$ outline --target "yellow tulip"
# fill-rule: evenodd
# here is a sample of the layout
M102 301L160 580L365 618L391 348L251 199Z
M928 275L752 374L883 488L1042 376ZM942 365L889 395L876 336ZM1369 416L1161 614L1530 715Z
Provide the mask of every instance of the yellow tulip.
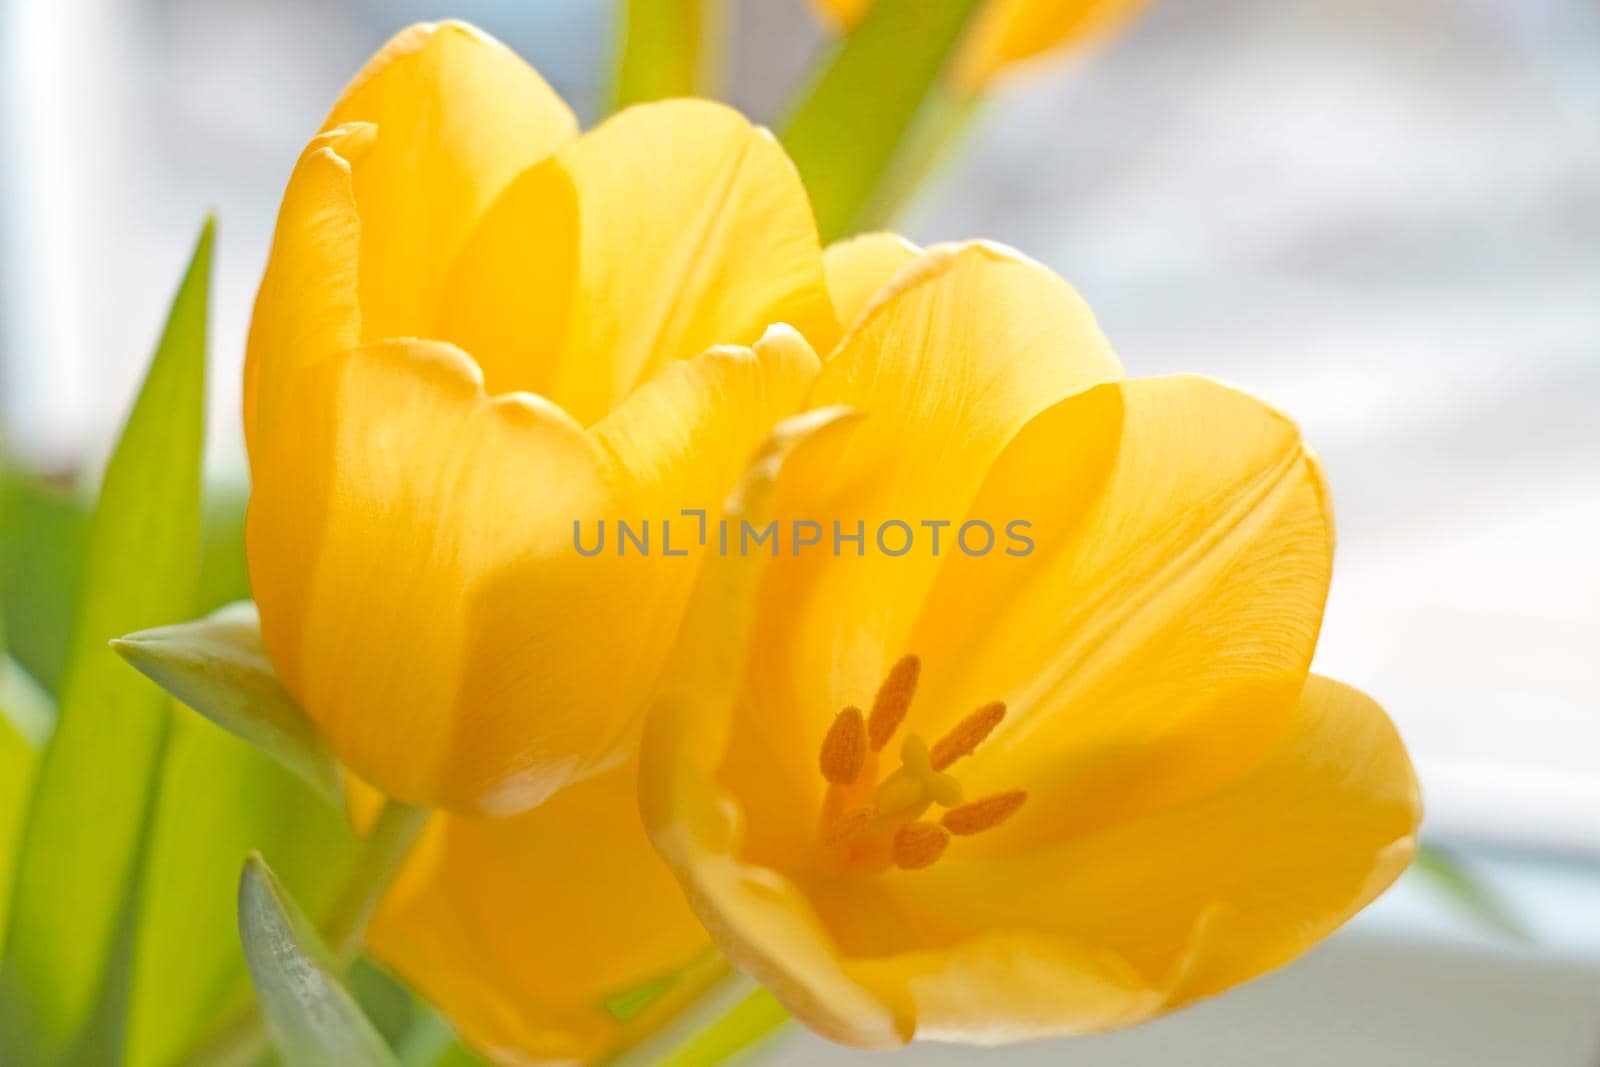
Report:
M580 137L572 113L527 64L473 27L447 22L402 31L353 80L291 174L251 325L245 379L245 426L254 488L248 520L248 560L266 648L277 671L347 764L392 797L462 812L514 813L610 764L659 673L699 559L584 557L573 550L574 522L659 516L664 508L715 507L774 421L792 412L838 333L812 214L799 179L774 139L727 108L697 100L634 107Z
M985 0L957 53L950 76L959 91L977 93L1013 67L1081 43L1109 31L1136 15L1150 0ZM843 30L854 28L865 16L874 0L813 0L826 19Z
M937 248L915 258L879 236L829 252L837 292L861 293L865 308L813 383L807 403L857 410L792 453L765 494L745 494L749 521L865 523L866 548L714 558L704 569L641 751L641 808L651 835L721 950L820 1034L858 1047L889 1047L917 1038L988 1044L1090 1032L1139 1022L1235 985L1294 958L1374 898L1409 863L1421 809L1412 767L1391 722L1369 697L1309 672L1330 575L1333 534L1324 475L1291 421L1251 396L1196 376L1125 380L1083 301L1046 269L990 245ZM1032 548L983 552L982 529L1016 521ZM899 519L917 529L912 551L879 550L873 532ZM937 553L923 524L949 522Z

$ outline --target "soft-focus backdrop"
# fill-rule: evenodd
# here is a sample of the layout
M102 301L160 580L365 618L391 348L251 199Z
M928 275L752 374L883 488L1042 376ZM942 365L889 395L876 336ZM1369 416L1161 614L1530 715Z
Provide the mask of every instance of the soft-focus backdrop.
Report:
M1141 1031L1056 1050L997 1052L995 1059L1099 1065L1204 1064L1600 1064L1600 380L1600 3L1578 0L1163 0L1127 33L1088 54L1011 80L991 101L964 149L903 220L916 240L993 236L1051 264L1086 294L1132 374L1199 371L1245 385L1292 412L1327 461L1342 537L1318 667L1381 698L1408 737L1424 780L1430 840L1456 846L1530 936L1497 937L1451 909L1433 884L1413 879L1310 959L1231 998ZM248 313L286 173L343 82L391 31L416 18L467 17L509 42L591 118L611 48L610 5L593 0L388 0L0 0L0 432L7 448L46 471L94 467L130 398L202 211L214 207L222 220L214 347L212 469L223 477L239 471L238 380ZM770 120L823 39L799 0L731 0L738 21L728 96L755 117ZM802 1038L785 1047L786 1062L811 1063L821 1046ZM932 1062L967 1062L974 1053L921 1053Z

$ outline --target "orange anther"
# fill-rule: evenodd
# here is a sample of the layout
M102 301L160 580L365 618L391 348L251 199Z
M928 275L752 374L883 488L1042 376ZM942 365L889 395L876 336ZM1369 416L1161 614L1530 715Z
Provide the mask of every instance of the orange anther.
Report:
M971 713L935 744L931 752L930 763L934 770L941 771L956 761L970 754L985 740L1004 717L1006 710L1005 703L997 701L986 705Z
M941 857L949 843L950 835L946 829L938 824L926 822L913 822L902 827L895 833L892 844L893 862L902 869L915 870L929 867Z
M895 663L876 695L871 709L868 732L872 751L881 751L893 735L905 717L915 692L921 664L916 655L906 655Z
M957 835L971 835L990 829L1006 821L1020 808L1028 796L1024 790L1012 790L991 795L951 809L944 814L941 821L944 828Z
M847 707L836 716L825 737L821 749L819 763L822 774L827 781L840 786L853 784L861 773L867 754L867 728L862 712L857 707Z

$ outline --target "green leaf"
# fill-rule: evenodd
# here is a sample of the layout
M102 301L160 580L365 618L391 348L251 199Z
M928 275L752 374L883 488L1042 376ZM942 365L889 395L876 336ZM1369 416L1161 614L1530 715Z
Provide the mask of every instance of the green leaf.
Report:
M13 636L11 653L18 663L50 693L58 693L71 638L73 607L80 582L93 499L73 488L33 476L0 458L0 620ZM197 610L203 612L250 596L242 538L249 487L240 479L231 478L207 484L203 505L202 544Z
M756 988L722 1017L657 1061L657 1067L713 1067L749 1051L773 1036L790 1021L790 1016L773 994L764 988Z
M734 974L703 994L647 1038L608 1062L608 1067L714 1067L750 1051L775 1034L791 1020L787 1011L769 991L742 975Z
M10 652L19 664L51 694L59 694L72 634L73 614L79 588L93 502L87 495L68 487L40 480L0 461L0 616L10 637Z
M259 856L247 859L239 890L239 929L246 959L272 1040L287 1067L399 1067L396 1059L350 995L337 981L331 956L303 914Z
M388 1046L398 1051L403 1041L429 1009L404 983L368 956L359 956L346 970L344 976L345 984L363 1013Z
M111 642L113 648L129 662L187 706L262 751L318 790L337 811L344 808L343 773L325 738L281 684L262 646L258 615L254 603L245 600L222 609L201 620L137 632Z
M676 973L654 977L605 998L602 1003L603 1008L617 1022L626 1023L634 1019L647 1007L675 985L680 978Z
M186 709L176 711L142 890L127 1049L127 1067L168 1067L237 1018L253 1001L236 930L235 897L241 862L254 849L270 857L276 871L311 915L327 915L353 864L357 839L344 814L331 808L320 794L258 750Z
M209 612L238 601L250 599L250 585L244 547L244 532L249 493L248 484L241 476L208 481L203 502L202 541L197 612Z
M358 839L343 810L330 808L323 794L257 748L182 707L176 712L142 891L127 1043L127 1067L167 1067L224 1036L254 1002L236 931L235 893L241 862L251 850L261 851L309 915L328 916L356 858ZM238 478L208 483L204 509L199 611L207 611L250 596L243 539L248 486Z
M397 1048L402 1067L491 1067L488 1063L462 1042L450 1024L435 1010L424 1002L419 1001L417 1018Z
M726 0L617 0L617 54L611 98L612 110L644 102L679 97L715 95L726 35Z
M905 134L894 159L855 218L852 229L858 232L892 229L899 213L912 203L931 177L943 169L957 154L982 111L983 97L952 89L944 79L929 92L910 129Z
M204 1043L226 1040L221 1032L254 1001L236 934L235 892L240 865L250 850L261 850L310 914L326 915L354 860L357 838L342 812L331 811L323 796L260 751L184 708L175 713L135 921L133 986L129 998L125 1053L128 1067L169 1067ZM77 589L92 498L0 465L0 492L12 489L11 507L0 508L0 604L16 638L12 651L25 666L59 664L66 656L73 589ZM241 478L208 482L203 507L198 613L250 596L242 534L249 488ZM0 867L0 886L9 878L9 867Z
M40 761L19 853L4 962L0 966L0 1061L33 1065L119 1063L140 866L171 720L170 700L158 688L131 673L106 646L110 638L192 616L200 537L200 479L204 424L207 294L213 227L206 223L147 376L106 470L89 534L71 647L64 672L56 729Z
M935 87L980 0L875 0L859 27L843 41L788 116L780 137L806 183L824 242L851 233L892 165L926 98Z
M1503 897L1464 863L1455 853L1436 844L1425 844L1418 851L1413 863L1413 871L1429 882L1467 915L1485 927L1513 940L1532 942L1532 934Z
M39 753L52 729L54 714L47 697L7 653L3 613L0 613L0 959L3 954L17 836L29 802ZM4 478L6 472L0 466L0 569L4 566L13 542L5 537L12 506L11 488Z
M53 713L43 692L4 652L3 634L0 634L0 952L3 952L6 922L10 901L13 864L17 839L29 800L39 753L49 734L53 720Z

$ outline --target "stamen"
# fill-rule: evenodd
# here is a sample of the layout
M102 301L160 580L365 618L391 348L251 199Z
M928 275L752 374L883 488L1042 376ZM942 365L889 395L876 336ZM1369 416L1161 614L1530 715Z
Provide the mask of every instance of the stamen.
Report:
M900 828L895 834L892 843L892 855L895 865L908 871L929 867L942 856L950 841L950 833L938 824L925 822L914 822Z
M1012 790L991 795L949 810L942 816L941 823L944 828L957 835L967 835L976 834L995 827L1009 819L1023 804L1028 797L1024 790Z
M863 805L845 811L827 829L823 835L824 844L835 846L847 844L858 837L870 827L878 812L869 805Z
M945 770L980 746L1007 716L1006 704L998 701L984 705L961 720L931 748L919 733L906 729L899 745L899 765L881 777L886 747L904 725L919 682L921 660L909 653L894 663L876 694L868 714L851 705L836 714L824 737L818 757L821 773L829 784L820 813L818 837L825 863L843 873L878 874L893 866L903 870L921 870L937 862L947 850L954 835L974 835L999 826L1013 816L1028 798L1023 789L996 793L967 804L961 782Z
M857 707L846 707L836 716L823 741L819 761L822 774L829 783L843 786L853 784L860 775L867 756L867 728L862 712Z
M905 717L915 692L920 671L920 660L914 655L906 655L895 663L875 697L869 719L869 738L872 751L881 751L893 735Z
M1005 716L1007 706L1002 702L996 701L982 707L968 716L935 744L931 753L931 767L937 771L942 771L956 761L972 753L990 734Z

